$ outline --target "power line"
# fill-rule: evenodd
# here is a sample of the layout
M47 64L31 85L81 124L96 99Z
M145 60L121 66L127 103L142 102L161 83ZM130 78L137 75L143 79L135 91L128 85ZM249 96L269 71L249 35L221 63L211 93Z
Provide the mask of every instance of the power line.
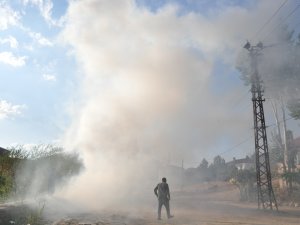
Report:
M296 6L288 15L289 16L287 16L281 21L282 22L278 24L268 33L266 33L268 34L264 36L263 41L267 39L265 38L268 38L271 33L272 33L281 25L291 16L300 8L300 4Z
M232 151L238 147L249 141L249 140L253 138L253 135L250 135L249 137L240 142L236 144L224 151L218 154L219 156L220 154L220 156ZM277 125L276 123L272 123L274 124L266 125L266 129L267 128ZM284 122L282 121L287 121L293 119L292 117L290 118L288 118L284 120L279 121L279 123ZM195 164L197 163L201 163L201 161L195 161L193 162L188 162L191 163ZM254 128L250 128L251 130Z
M239 111L240 113L245 111L247 109L253 105L249 103L251 102L248 101L247 105L243 105L245 106L239 109Z
M226 153L233 151L233 150L247 142L254 137L252 136L254 135L250 135L250 136L237 144L236 144L224 151L218 154L219 156L220 154L220 156L225 154ZM293 119L292 117L290 118L288 118L284 120L279 121L279 123L284 122L282 121L287 121ZM266 128L267 128L277 125L276 123L272 123L274 124L267 125ZM200 163L200 161L198 162L191 162L194 163ZM249 128L252 129L254 128Z
M218 154L221 155L222 155L226 153L230 152L240 146L248 141L253 138L253 135L250 135L250 136L237 144L233 146L221 153ZM293 119L291 116L290 118L288 118L284 120L279 121L279 123L284 122L282 121L287 121ZM276 125L276 123L272 123L274 124L266 125L266 128L268 128ZM250 128L251 130L255 128Z
M295 30L300 24L300 22L296 22L298 23L294 24L293 28L294 27L293 29Z
M249 137L240 142L236 144L224 151L218 154L219 156L220 154L220 156L232 151L238 147L249 141L249 140L253 138L253 135L250 135ZM274 124L271 124L265 127L268 128L276 125L276 123L272 123ZM278 122L280 123L284 121L287 121L292 119L294 118L288 118L286 119ZM200 161L198 162L191 162L194 163L200 163ZM252 127L251 129L253 129Z
M259 30L258 28L258 30L255 34L251 39L251 40L259 34L272 20L278 13L283 6L289 1L287 0L285 0L273 14L264 24Z
M245 94L241 95L243 96L237 100L232 107L233 108L234 108L239 105L242 101L242 99L243 101L246 96L247 98L247 96L250 91L249 89Z
M254 136L252 135L251 134L248 138L237 144L233 146L225 151L221 153L218 154L221 155L222 155L231 151L235 149L248 141Z
M278 123L283 123L281 122L287 121L293 119L295 119L291 117L289 118L288 118L284 120L279 121ZM278 124L276 123L272 123L274 124L267 125L266 128L273 127L271 126L275 126Z
M284 20L284 21L294 14L298 9L300 7L300 3L299 5L295 7L293 11L291 11L291 12Z
M269 128L277 125L277 123L273 123L265 126L267 127L265 128ZM284 120L279 121L278 123L281 123L285 121L290 121L288 120L295 119L291 117L289 118L288 118ZM250 128L251 130L255 128L253 127Z
M250 140L253 136L254 135L250 135L248 138L237 144L229 148L225 151L221 153L215 153L220 156L231 151L232 151L243 144ZM194 164L198 163L198 164L202 162L200 161L195 161L191 162L187 162L190 163Z

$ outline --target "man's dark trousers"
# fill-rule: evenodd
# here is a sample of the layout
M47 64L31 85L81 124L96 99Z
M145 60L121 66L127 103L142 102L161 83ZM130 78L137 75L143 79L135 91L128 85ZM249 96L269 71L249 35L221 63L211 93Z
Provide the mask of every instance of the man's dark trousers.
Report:
M165 206L167 213L168 218L170 218L170 213L169 200L167 199L159 199L158 202L159 200L158 209L158 218L161 218L161 209L163 205Z

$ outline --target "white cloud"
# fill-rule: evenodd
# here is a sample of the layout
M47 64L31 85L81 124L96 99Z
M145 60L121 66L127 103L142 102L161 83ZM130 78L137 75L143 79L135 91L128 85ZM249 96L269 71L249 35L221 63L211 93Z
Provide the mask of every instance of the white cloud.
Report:
M25 46L24 44L24 49L28 50L29 51L33 51L34 49L34 48L33 44L26 44Z
M49 40L46 38L41 34L37 32L34 32L30 31L28 32L30 37L34 39L37 43L43 46L53 46L53 43Z
M52 82L56 81L56 76L51 74L43 74L43 79L47 81L52 81Z
M4 44L8 43L9 44L11 48L16 48L14 49L18 48L18 41L13 36L9 36L9 37L1 39L0 37L0 43L2 44Z
M10 7L3 2L0 2L0 30L5 30L11 25L17 25L20 18L19 13L10 8Z
M16 67L20 67L25 65L26 63L26 58L28 57L24 56L19 56L21 57L16 56L11 52L0 52L0 62Z
M5 100L0 100L0 120L3 119L4 119L17 116L22 114L22 110L27 107L24 105L14 105L11 103Z
M42 16L49 25L58 26L62 26L64 19L63 17L58 20L53 19L52 16L53 2L50 0L23 0L23 4L25 5L29 4L34 5L38 8Z

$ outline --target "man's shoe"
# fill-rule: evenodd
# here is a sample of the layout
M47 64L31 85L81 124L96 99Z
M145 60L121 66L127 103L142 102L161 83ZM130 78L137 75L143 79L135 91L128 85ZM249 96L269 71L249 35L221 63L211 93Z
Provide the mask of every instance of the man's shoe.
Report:
M173 216L175 215L172 215L168 216L168 219L175 217Z

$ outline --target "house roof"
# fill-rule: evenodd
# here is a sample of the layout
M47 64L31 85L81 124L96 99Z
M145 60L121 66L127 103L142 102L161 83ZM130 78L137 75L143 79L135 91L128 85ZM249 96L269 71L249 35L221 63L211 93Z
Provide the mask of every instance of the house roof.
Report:
M242 163L254 163L254 162L251 158L247 157L246 158L238 159L232 158L234 159L226 164L236 165Z
M1 155L5 154L9 152L7 149L0 147L0 155Z

